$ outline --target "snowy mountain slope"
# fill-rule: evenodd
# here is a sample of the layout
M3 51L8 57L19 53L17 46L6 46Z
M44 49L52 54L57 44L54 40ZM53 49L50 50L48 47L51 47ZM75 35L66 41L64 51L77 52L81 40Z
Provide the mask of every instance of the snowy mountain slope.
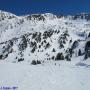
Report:
M62 59L71 60L72 57L77 57L78 55L79 50L81 50L83 56L85 52L85 51L84 48L85 50L86 37L87 39L90 29L90 20L89 22L86 18L82 18L81 19L82 15L86 17L88 15L84 14L81 14L81 17L77 17L77 19L74 19L72 18L76 16L69 16L65 17L63 16L59 17L55 15L49 13L43 14L37 14L22 16L17 16L7 12L1 11L0 12L0 19L1 17L0 26L0 59L2 60L4 59L11 62L20 62L18 61L32 62L32 60L39 60L43 62L43 61L52 60L52 59L54 60L58 59L58 54L61 55ZM9 58L13 58L13 61L9 61L12 60ZM88 16L89 18L89 13Z
M63 15L57 16L50 13L42 14L37 14L21 16L17 16L8 12L0 11L0 88L1 90L7 88L17 90L90 90L90 61L90 48L90 27L89 14L82 14L71 16L61 16Z

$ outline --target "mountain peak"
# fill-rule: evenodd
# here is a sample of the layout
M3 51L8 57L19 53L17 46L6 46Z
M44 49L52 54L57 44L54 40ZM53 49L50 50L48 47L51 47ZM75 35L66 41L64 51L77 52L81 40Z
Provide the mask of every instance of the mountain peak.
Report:
M6 19L4 18L9 19L17 17L17 16L11 13L4 11L0 10L0 20L3 20Z

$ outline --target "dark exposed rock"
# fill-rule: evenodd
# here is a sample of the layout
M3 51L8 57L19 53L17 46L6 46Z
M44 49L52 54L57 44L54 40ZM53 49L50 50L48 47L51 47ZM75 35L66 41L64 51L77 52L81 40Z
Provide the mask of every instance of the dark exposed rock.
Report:
M18 46L20 51L22 51L26 49L27 47L27 40L25 36L22 36L21 42L20 42L19 46Z
M19 60L18 58L18 62L24 61L24 58L20 58Z
M56 56L55 60L64 60L64 58L63 53L58 53Z
M78 47L79 44L78 41L74 41L73 46L72 44L72 49L76 49L74 48Z
M27 20L32 20L32 19L36 20L40 20L38 21L43 20L44 22L45 19L43 15L39 14L35 14L27 16Z

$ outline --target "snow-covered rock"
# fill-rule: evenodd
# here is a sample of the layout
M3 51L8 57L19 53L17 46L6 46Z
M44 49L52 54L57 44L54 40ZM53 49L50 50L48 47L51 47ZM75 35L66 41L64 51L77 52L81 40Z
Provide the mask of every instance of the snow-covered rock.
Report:
M25 61L26 62L32 62L32 60L39 60L43 62L43 60L55 60L58 53L61 53L64 57L64 59L69 59L70 61L72 57L78 57L78 53L80 49L82 53L82 55L84 55L85 51L85 44L87 40L88 35L90 31L90 24L89 26L90 21L83 17L89 16L89 14L81 14L73 16L62 16L60 17L56 15L50 13L40 14L36 14L21 16L17 16L8 12L0 11L0 59L3 60L3 59L11 62ZM77 20L73 18L77 16ZM10 61L11 59L12 57L13 61ZM53 50L54 48L54 52Z

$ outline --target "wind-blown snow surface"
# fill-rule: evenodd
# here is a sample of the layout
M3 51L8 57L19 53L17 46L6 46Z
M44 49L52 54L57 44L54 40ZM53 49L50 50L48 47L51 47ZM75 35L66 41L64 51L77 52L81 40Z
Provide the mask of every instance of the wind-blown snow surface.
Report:
M18 87L17 90L90 90L90 62L88 59L87 62L83 61L84 66L81 65L80 62L81 64L80 60L76 59L76 60L71 62L61 61L54 62L50 61L50 62L44 64L38 65L35 66L23 63L14 63L0 62L0 86L4 87L6 86L11 87L15 86L13 87ZM88 65L87 63L88 61Z
M73 16L57 16L49 13L43 14L38 14L22 16L17 16L8 12L0 11L0 87L18 87L17 90L90 90L90 57L86 60L84 60L87 54L85 51L85 46L87 42L90 38L90 36L88 36L90 32L90 14L84 14ZM31 65L32 61L39 61L39 64L35 65ZM58 59L58 53L60 57Z

